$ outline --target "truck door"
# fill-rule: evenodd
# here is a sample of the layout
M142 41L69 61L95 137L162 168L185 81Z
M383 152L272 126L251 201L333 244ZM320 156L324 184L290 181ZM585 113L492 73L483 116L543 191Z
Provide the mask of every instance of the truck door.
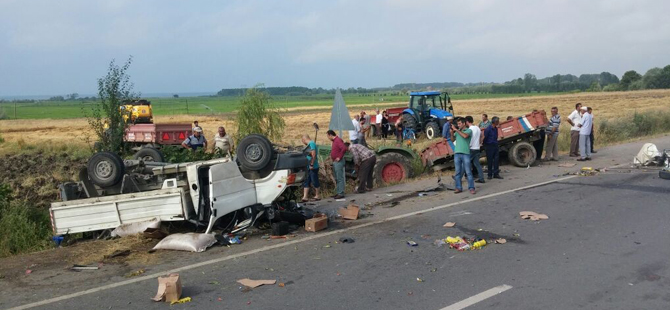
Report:
M227 214L243 208L257 203L255 186L243 177L235 161L229 161L224 163L210 166L209 173L209 183L210 181L209 191L211 207L211 214L209 226L213 225L215 220Z

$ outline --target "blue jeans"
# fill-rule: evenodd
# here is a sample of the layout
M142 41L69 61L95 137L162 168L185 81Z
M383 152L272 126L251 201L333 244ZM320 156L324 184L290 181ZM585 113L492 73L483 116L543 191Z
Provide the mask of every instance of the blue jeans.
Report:
M346 160L342 159L341 160L337 162L333 162L333 169L336 181L336 194L343 195L344 195L345 189L345 161Z
M481 155L481 151L480 150L476 150L470 149L470 159L473 165L477 171L479 180L482 181L484 180L483 171L481 164L479 160Z
M455 184L456 189L462 190L462 181L463 173L465 173L467 177L468 185L468 189L475 189L474 183L474 179L472 174L471 167L470 154L457 153L454 155L455 169L456 169Z
M304 188L310 188L310 184L316 189L320 188L319 176L318 171L319 173L319 168L309 169L308 167L307 172L303 185Z

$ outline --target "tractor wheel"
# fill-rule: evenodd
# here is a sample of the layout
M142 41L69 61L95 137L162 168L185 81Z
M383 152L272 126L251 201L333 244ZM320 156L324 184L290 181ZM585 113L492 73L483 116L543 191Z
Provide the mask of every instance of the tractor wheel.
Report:
M418 132L418 125L416 119L413 115L407 113L402 115L403 121L402 120L404 129L405 128L408 128L414 130L414 132Z
M508 158L510 162L514 165L518 167L526 167L533 164L535 162L537 154L534 146L527 142L518 142L511 147L508 153Z
M437 123L433 122L429 122L426 126L425 132L428 139L431 140L440 136L440 129Z
M376 184L380 185L384 184L397 183L406 179L412 176L412 168L410 160L406 157L398 153L388 153L378 156L373 172L374 179Z
M237 158L242 167L251 171L259 171L265 169L272 159L274 151L273 147L270 141L264 136L256 134L251 134L241 140L237 148Z
M125 172L125 167L122 159L117 154L109 152L100 152L93 155L89 160L87 164L88 177L94 184L103 188L112 186L118 183L122 178Z
M143 148L142 148L133 155L134 160L135 159L140 159L144 161L145 162L165 162L164 156L162 152L159 150L155 148L151 147L145 147Z

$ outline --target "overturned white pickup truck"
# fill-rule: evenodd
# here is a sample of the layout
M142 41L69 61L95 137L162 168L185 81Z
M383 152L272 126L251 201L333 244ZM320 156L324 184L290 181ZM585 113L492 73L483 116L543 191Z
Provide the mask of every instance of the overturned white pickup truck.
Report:
M54 234L59 235L111 229L124 224L157 219L161 221L188 221L206 228L207 233L217 226L227 231L238 231L249 227L262 218L273 221L288 200L285 194L290 187L299 186L304 178L308 162L302 153L278 153L268 139L260 135L249 135L240 141L236 157L177 164L150 162L140 160L122 160L118 155L107 152L98 153L90 158L86 167L80 171L80 182L61 184L62 202L51 203L50 214Z

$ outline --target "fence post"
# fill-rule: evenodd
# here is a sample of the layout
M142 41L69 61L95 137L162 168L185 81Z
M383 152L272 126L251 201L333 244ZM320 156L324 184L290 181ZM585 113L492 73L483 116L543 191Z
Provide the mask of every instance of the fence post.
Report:
M15 100L14 103L14 119L17 119L17 104Z
M185 99L186 103L186 114L188 115L189 114L188 105L188 99Z

